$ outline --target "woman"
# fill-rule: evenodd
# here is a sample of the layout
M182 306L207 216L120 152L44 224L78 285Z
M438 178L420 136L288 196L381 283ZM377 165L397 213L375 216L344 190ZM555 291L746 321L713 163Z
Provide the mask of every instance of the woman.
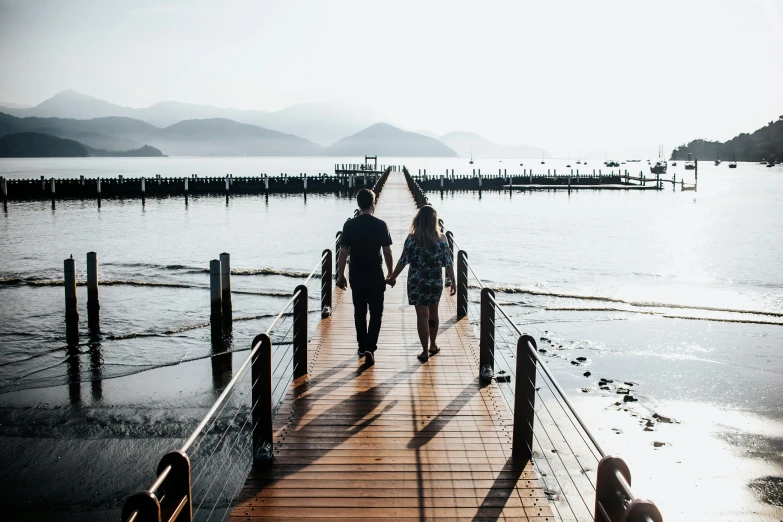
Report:
M456 281L453 270L450 249L446 237L438 231L437 213L432 206L426 205L420 208L413 221L409 235L405 242L402 254L393 273L389 278L389 284L393 286L406 264L410 264L407 288L409 304L414 305L417 315L417 330L423 350L418 359L422 362L426 362L430 356L439 352L436 340L439 324L438 307L443 288L442 268L445 267L450 281ZM452 296L456 293L456 286L452 284L449 291Z

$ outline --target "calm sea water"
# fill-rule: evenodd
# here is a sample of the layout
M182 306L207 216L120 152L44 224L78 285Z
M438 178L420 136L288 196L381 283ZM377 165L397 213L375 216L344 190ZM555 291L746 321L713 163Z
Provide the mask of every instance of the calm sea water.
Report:
M779 520L783 446L783 230L779 225L783 198L783 169L743 163L736 170L700 163L699 192L637 192L433 193L430 198L485 285L492 287L517 326L542 340L551 367L606 448L630 461L636 490L656 500L670 520L687 520L706 511L739 520ZM203 364L216 350L209 327L208 263L224 251L232 254L234 326L220 348L243 352L311 269L355 206L351 198L300 196L202 197L134 200L74 201L10 203L0 219L0 343L0 464L18 477L17 485L1 493L0 503L28 518L61 518L66 510L74 520L112 518L127 493L146 485L160 453L183 439L225 383L220 368ZM356 162L348 158L90 158L80 159L2 160L0 175L9 177L148 176L291 174L331 172L334 163ZM83 320L78 349L66 348L63 313L62 260L73 254L79 279L85 278L85 254L98 252L102 285L100 333L91 332L86 325L86 289L79 287L78 300ZM453 167L454 173L520 171L519 160L403 159L383 161L438 175ZM631 382L638 404L617 408L613 392L599 389L599 377ZM41 488L43 477L69 477L89 453L93 459L78 481ZM644 432L642 420L656 412L676 421ZM703 483L710 505L682 492L695 482ZM565 161L536 161L531 167L565 169ZM647 164L634 163L622 166L636 173ZM692 181L692 173L675 169L677 177ZM230 363L235 367L245 358L241 352ZM597 160L579 169L599 168Z

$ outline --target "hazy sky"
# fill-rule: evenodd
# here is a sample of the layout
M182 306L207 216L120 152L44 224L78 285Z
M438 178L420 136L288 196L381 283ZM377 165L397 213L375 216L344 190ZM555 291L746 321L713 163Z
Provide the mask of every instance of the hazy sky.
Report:
M37 103L64 89L74 89L118 104L139 107L166 100L271 111L304 101L343 100L369 106L386 116L387 121L410 129L443 133L454 130L474 130L499 143L540 145L559 155L624 150L654 153L662 141L667 149L693 138L727 139L741 131L752 131L783 114L783 0L623 1L393 1L180 2L0 0L0 102Z

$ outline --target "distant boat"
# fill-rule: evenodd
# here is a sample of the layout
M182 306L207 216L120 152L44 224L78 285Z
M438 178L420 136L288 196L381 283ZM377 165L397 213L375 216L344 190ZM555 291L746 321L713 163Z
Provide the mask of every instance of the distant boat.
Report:
M620 166L619 162L613 160L609 160L604 163L606 167L618 167Z
M714 165L718 166L719 165L721 164L721 160L717 159L715 160L714 161Z
M677 166L677 164L678 163L674 162L670 165L675 166Z
M695 165L694 163L689 161L685 163L685 169L688 170L693 170L695 169Z
M733 150L732 157L732 161L728 164L729 168L733 169L737 168L737 165L735 153Z
M667 171L667 163L665 160L661 160L657 162L656 163L656 164L650 168L651 173L656 174L665 174Z
M470 159L469 164L474 164L473 158L472 155L472 146L471 148L471 155Z
M577 164L581 164L581 161L578 160L576 163Z
M659 155L658 160L655 165L650 168L651 173L656 174L665 174L667 171L667 162L663 158L663 144L659 144Z
M631 162L641 162L641 160L639 159L627 159L629 160L625 160L630 163Z
M572 166L569 164L567 164L566 167L569 168Z

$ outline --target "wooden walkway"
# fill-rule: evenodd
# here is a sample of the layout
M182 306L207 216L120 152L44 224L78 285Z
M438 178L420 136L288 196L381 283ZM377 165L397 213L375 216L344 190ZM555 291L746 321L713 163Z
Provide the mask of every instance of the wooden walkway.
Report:
M446 295L441 299L439 345L442 351L423 365L415 357L420 352L414 308L407 305L405 271L393 289L387 288L383 324L374 366L368 366L357 356L350 288L345 292L336 289L333 317L320 323L308 349L309 374L294 381L274 422L275 460L269 467L252 470L229 520L236 521L263 518L279 520L323 519L336 520L465 520L482 521L509 520L553 522L552 510L530 464L511 461L512 414L494 383L482 387L478 380L478 343L466 319L456 321L456 301ZM392 173L381 194L376 213L391 228L395 263L416 208L401 173Z

